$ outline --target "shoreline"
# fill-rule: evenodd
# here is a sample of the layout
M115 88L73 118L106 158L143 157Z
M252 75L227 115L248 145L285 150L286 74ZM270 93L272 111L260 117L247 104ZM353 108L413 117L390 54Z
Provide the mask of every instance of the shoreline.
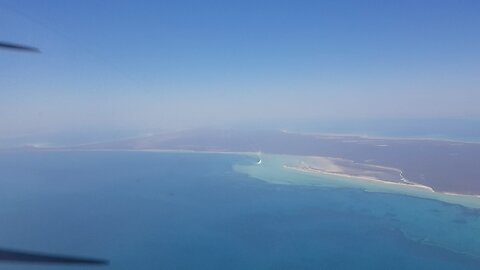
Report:
M258 156L259 152L240 151L212 150L202 150L180 149L134 149L128 148L120 149L107 149L103 148L91 149L83 149L61 148L55 148L39 147L34 148L26 148L12 149L8 149L8 151L25 151L56 152L115 152L148 152L171 153L196 153L200 154L204 153L209 154L229 154L250 155L254 154Z
M433 188L428 186L416 183L395 182L378 179L366 176L366 177L341 173L323 172L319 170L309 170L296 166L302 160L302 156L280 155L265 155L261 166L257 165L244 165L236 166L235 170L261 180L275 184L296 185L312 185L321 187L346 188L360 189L366 192L395 194L425 199L435 200L444 203L475 209L480 209L480 194L465 194L450 192L437 191ZM309 156L303 158L311 158Z
M326 175L336 176L343 177L377 183L378 183L403 186L408 187L420 188L431 192L438 193L443 193L436 191L432 188L428 186L412 182L404 182L404 183L378 179L373 177L365 176L351 175L344 173L329 172L320 169L312 168L305 168L293 166L284 165L283 167L287 169L295 170L308 173ZM460 195L466 195L464 194L457 194Z
M298 166L300 169L304 169L308 170L317 171L327 174L350 177L358 177L364 179L369 179L390 182L396 183L415 184L421 185L405 178L402 170L397 168L375 164L355 162L355 161L343 158L326 156L301 156L303 160L300 161L302 165ZM396 180L379 177L365 175L359 174L348 173L347 170L362 170L362 168L372 173L373 172L380 173L388 171L389 173L394 172L397 174L398 180ZM320 158L323 162L327 161L330 164L323 164L324 169L320 166L322 166L322 161L318 164ZM315 165L309 164L309 162L315 163L321 167L316 167ZM332 171L332 166L338 171ZM324 167L329 167L330 165L330 170ZM305 161L306 158L309 161Z
M312 136L321 136L327 138L329 137L334 138L356 138L366 140L375 140L396 141L394 140L401 141L419 141L436 142L453 143L476 144L480 144L480 141L473 141L457 139L442 138L430 137L406 137L384 136L380 136L360 134L350 133L336 133L314 132L305 132L284 130L280 130L282 133L295 135Z
M329 172L317 168L313 169L302 168L297 166L286 165L286 161L282 161L279 169L284 169L290 171L303 173L313 177L317 177L321 175L353 180L352 184L347 184L346 187L355 188L360 188L368 192L385 192L437 200L442 202L480 209L480 194L464 194L460 193L435 191L432 187L412 182L405 179L401 182L396 182L374 178L374 177L354 175L350 175L346 173ZM259 152L252 152L230 151L175 149L64 149L42 148L22 149L25 151L68 152L134 152L157 153L201 154L241 155L243 156L258 157L263 160L269 157L299 161L303 158L332 158L323 156L302 156L283 154L270 154ZM272 179L265 179L263 175L258 177L252 173L251 176L267 182L289 184L297 184L291 181L286 181L273 179L279 175L272 176ZM260 168L264 167L265 161L260 164L242 165L243 167ZM398 187L404 190L382 190L382 187ZM475 199L476 201L472 203L460 201L463 199ZM417 194L413 191L429 194L428 196ZM394 169L401 173L400 169L385 167L390 169ZM371 187L363 186L371 183ZM245 173L242 169L238 171ZM404 191L411 188L411 191ZM238 167L235 163L233 167ZM333 181L338 181L338 179L333 179ZM316 184L314 181L310 184ZM383 165L378 167L384 168ZM436 197L440 196L444 198Z

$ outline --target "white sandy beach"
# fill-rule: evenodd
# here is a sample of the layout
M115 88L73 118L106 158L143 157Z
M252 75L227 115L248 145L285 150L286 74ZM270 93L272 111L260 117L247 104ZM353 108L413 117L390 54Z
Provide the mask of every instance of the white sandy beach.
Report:
M313 157L282 155L262 155L262 165L253 164L251 165L235 165L234 168L237 172L245 173L252 177L260 179L264 181L276 184L301 185L311 185L327 187L350 188L358 188L368 192L391 193L436 200L448 203L455 204L471 208L480 209L480 195L469 195L435 191L432 187L427 186L411 182L393 182L366 176L351 175L341 172L324 171L301 166L301 164L308 164L307 161ZM327 162L326 167L332 169L339 169ZM324 162L329 157L321 157Z

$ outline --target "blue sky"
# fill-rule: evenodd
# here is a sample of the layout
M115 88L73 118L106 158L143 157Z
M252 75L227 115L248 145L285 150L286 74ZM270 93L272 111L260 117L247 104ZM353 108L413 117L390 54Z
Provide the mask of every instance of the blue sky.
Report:
M0 126L3 134L17 135L22 133L73 130L123 129L155 130L210 125L277 123L310 120L411 118L480 118L480 33L480 1L179 1L0 1L0 40L23 43L39 47L42 54L25 54L0 50Z

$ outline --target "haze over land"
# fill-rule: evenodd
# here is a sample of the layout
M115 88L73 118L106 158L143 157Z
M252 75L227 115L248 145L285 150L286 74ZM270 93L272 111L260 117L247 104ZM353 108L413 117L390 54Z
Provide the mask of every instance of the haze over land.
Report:
M105 269L126 270L141 269L314 269L357 270L390 269L479 270L480 257L480 0L249 0L229 1L207 0L77 0L0 0L0 269L31 269L37 266L8 264L13 260L27 262L53 260L41 254L64 255L70 258L99 258L88 262L110 263ZM18 44L40 50L8 50L9 44ZM42 264L41 269L61 269Z
M357 163L391 167L402 171L408 180L423 183L438 190L474 194L480 193L475 162L478 158L477 144L406 140L391 140L350 137L306 136L295 133L313 132L400 137L430 137L480 142L480 90L480 34L479 2L471 1L410 1L400 4L394 1L244 1L238 2L182 1L133 3L112 1L46 2L0 0L0 17L5 28L2 39L20 42L40 48L41 54L0 53L0 62L9 64L2 72L0 88L0 149L25 146L55 147L101 142L99 148L220 150L233 151L252 151L343 158L343 163L357 166L351 173L372 168ZM178 133L173 131L199 128L214 127L221 130L241 127L234 132ZM139 134L173 134L168 140L161 136L126 140ZM283 128L296 134L278 133ZM273 131L256 132L260 128ZM107 143L117 140L119 145Z
M284 154L304 156L318 156L331 158L332 165L340 166L345 174L372 177L387 181L419 183L432 188L436 191L480 195L480 168L476 165L480 157L480 144L445 140L419 139L372 138L349 135L300 134L284 131L264 130L200 129L176 132L168 132L161 134L110 142L87 144L56 149L87 150L174 150L228 152L260 152L276 154ZM310 166L315 169L315 161ZM329 172L341 172L333 169Z

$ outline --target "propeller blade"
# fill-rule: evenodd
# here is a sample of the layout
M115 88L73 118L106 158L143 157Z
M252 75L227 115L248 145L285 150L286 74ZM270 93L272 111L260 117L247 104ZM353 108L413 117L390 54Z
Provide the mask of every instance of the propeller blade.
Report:
M0 249L0 263L10 262L17 263L31 263L54 264L59 264L82 265L107 265L110 263L106 260L89 258L75 257L60 255L47 254L14 250L6 249Z
M21 51L29 52L33 52L40 53L40 51L39 49L34 47L28 46L12 43L0 41L0 49L7 49Z

